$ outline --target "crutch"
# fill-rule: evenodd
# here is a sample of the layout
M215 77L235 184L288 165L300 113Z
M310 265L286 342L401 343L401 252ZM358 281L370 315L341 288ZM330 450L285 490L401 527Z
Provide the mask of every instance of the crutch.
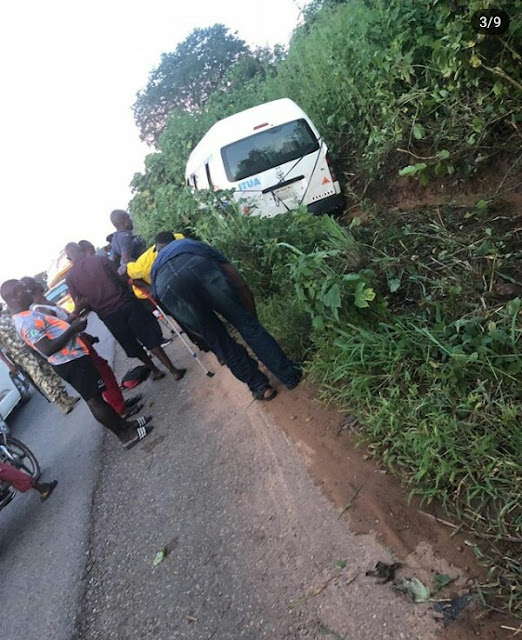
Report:
M161 315L163 319L169 327L172 333L177 335L183 343L193 358L195 358L198 363L205 372L208 377L212 377L216 374L206 368L195 352L187 342L170 317L165 312L149 292L132 282L132 285L147 297L147 298Z

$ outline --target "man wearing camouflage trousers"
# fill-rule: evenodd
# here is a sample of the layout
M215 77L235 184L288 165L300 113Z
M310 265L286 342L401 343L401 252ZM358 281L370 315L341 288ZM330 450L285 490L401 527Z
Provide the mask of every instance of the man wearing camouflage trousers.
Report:
M69 414L80 397L71 397L66 390L61 379L44 359L39 357L29 348L18 334L10 315L0 312L0 348L28 377L46 398L58 406L64 414Z

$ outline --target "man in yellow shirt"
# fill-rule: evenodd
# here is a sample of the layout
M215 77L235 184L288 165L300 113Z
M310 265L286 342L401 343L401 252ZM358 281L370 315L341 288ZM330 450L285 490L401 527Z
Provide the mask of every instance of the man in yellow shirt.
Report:
M139 256L137 260L126 263L127 275L134 281L138 281L139 288L133 286L133 290L136 297L143 300L147 300L147 295L140 290L142 288L149 289L151 284L151 270L157 255L157 245L156 243ZM162 232L156 238L157 242L162 244L170 243L172 239L177 240L182 239L186 236L180 233Z
M158 253L157 248L158 245L163 246L175 240L185 239L184 234L169 232L161 232L157 234L155 244L150 247L135 260L127 263L126 268L127 275L137 286L132 286L135 296L143 302L150 311L154 312L156 308L143 290L149 291L151 286L151 270ZM202 337L196 335L192 332L188 331L180 325L182 330L186 333L187 337L203 351L209 351L208 347Z

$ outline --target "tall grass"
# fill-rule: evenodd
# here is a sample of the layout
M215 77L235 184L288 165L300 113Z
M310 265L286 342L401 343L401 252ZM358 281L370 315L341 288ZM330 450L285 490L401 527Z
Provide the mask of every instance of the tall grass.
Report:
M390 0L335 2L327 0L294 35L287 57L268 84L273 96L290 96L311 115L346 169L347 182L360 193L364 182L378 176L392 151L398 156L394 161L412 167L406 174L418 174L424 182L434 175L452 175L457 167L473 173L499 148L491 148L492 143L518 154L519 140L515 131L520 118L514 115L520 108L521 68L518 50L522 36L522 2L515 0L503 6L512 18L509 31L504 38L486 38L473 32L471 17L475 11L500 4L487 0L424 0Z
M522 288L514 283L506 293L504 281L516 281L516 260L522 256L522 246L505 213L499 210L425 210L383 222L376 221L354 230L355 238L366 244L377 282L376 287L388 304L389 314L374 326L353 323L314 335L314 353L308 364L309 375L318 385L322 398L332 400L358 416L364 427L360 435L372 453L410 486L412 494L429 503L436 499L468 531L475 533L482 544L475 551L490 569L489 583L482 591L485 597L495 594L514 615L522 616L522 574L518 558L522 549L522 431L521 427L522 409L522 300L515 296Z

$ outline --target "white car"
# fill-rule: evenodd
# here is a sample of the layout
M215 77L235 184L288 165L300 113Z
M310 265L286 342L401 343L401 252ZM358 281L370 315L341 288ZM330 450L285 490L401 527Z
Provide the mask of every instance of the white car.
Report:
M16 385L11 378L8 368L5 363L0 361L0 416L5 420L13 410L20 402L25 403L30 397L30 391L28 385L22 380L16 380Z

